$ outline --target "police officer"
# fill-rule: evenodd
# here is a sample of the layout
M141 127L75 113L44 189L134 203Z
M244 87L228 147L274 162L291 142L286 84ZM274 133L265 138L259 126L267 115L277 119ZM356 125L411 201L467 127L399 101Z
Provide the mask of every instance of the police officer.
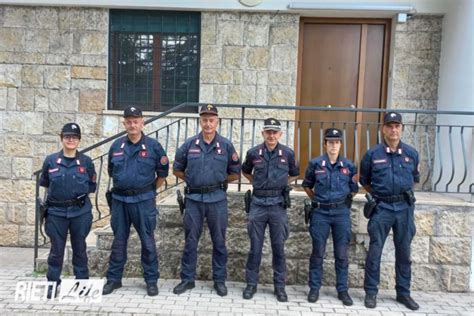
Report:
M225 283L227 275L226 267L227 261L227 252L225 240L228 218L228 214L226 194L227 183L238 179L240 175L240 160L231 142L216 132L219 121L217 108L213 104L202 105L199 113L200 117L199 121L202 131L197 135L190 138L177 150L173 168L173 174L186 182L185 195L185 211L184 216L185 244L181 264L181 282L172 290L177 295L195 287L197 252L198 243L202 232L204 219L206 217L213 245L212 265L214 288L219 296L227 296L227 289Z
M137 107L129 106L124 111L124 126L128 135L116 140L110 147L108 161L108 173L113 179L111 218L111 226L114 233L114 237L107 275L107 282L102 290L104 295L110 294L116 289L122 286L121 281L125 263L127 258L127 244L132 223L141 240L141 260L147 293L150 297L158 294L157 282L159 278L157 253L154 235L157 214L156 201L156 191L164 182L168 174L169 164L168 159L164 150L158 141L143 134L144 121L141 110Z
M367 151L361 162L360 173L360 182L368 192L372 194L377 203L375 210L368 223L368 231L370 238L369 250L366 258L364 288L366 293L365 302L366 308L375 308L380 276L380 261L385 240L391 229L393 230L393 239L395 247L396 292L397 292L396 300L412 310L416 310L420 307L410 296L411 267L410 252L411 242L416 230L414 222L414 196L412 190L415 182L419 182L420 178L418 167L419 160L417 151L401 141L402 127L402 118L400 114L395 112L389 112L384 116L382 130L384 142L375 146Z
M318 300L323 270L323 264L326 248L327 238L331 229L334 248L336 279L336 289L338 293L338 299L342 301L344 305L350 306L354 303L348 293L348 250L351 237L351 227L350 208L352 200L352 195L358 191L358 186L356 178L357 171L352 161L340 156L340 151L342 143L342 132L335 128L327 128L324 133L324 146L327 153L311 160L305 172L305 178L302 185L305 191L312 201L309 231L311 235L313 248L310 260L308 284L310 288L307 300L314 303Z
M246 279L247 285L243 292L243 299L251 299L256 292L257 288L265 230L269 226L273 260L273 267L274 293L278 301L285 302L289 300L285 290L286 266L284 244L289 235L288 226L288 216L286 212L284 193L290 194L286 189L289 182L294 181L299 174L299 168L293 150L279 143L282 134L280 122L274 118L269 118L264 121L262 133L264 139L263 143L248 150L242 169L243 175L252 183L253 189L247 226L250 239L250 249L246 265Z
M65 246L69 231L73 255L72 262L75 279L89 279L88 260L86 250L86 238L90 231L92 223L92 204L87 194L95 192L96 186L96 173L91 158L77 151L81 138L81 131L79 125L75 123L67 123L63 127L60 135L62 150L57 153L47 156L43 164L40 181L40 185L47 188L47 214L45 224L45 231L51 242L51 247L48 259L48 266L47 279L60 285L60 277L63 263ZM53 287L49 287L47 295L49 299L57 295L53 291Z

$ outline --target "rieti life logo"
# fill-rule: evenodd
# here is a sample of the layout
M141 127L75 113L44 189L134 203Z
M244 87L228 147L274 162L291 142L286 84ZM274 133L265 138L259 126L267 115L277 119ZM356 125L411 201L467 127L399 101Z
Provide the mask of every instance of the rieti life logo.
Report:
M104 279L64 279L59 286L56 282L46 281L20 281L16 284L15 299L16 302L34 302L52 300L57 302L74 303L100 303L102 300L102 291L104 284ZM51 293L50 298L48 298L48 291Z

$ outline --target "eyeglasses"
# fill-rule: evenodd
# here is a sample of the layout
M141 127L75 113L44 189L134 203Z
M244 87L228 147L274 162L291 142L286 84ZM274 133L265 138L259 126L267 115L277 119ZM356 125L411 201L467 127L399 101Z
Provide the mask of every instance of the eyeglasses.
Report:
M76 141L80 139L81 138L77 135L65 135L62 137L66 140L74 140Z

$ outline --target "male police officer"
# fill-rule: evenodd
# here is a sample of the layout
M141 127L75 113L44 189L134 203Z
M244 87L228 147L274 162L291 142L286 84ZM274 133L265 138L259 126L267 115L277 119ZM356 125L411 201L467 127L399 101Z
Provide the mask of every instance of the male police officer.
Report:
M184 218L185 238L185 244L181 264L181 282L172 290L177 295L195 287L197 252L198 243L202 232L204 217L207 221L213 245L212 266L213 272L214 288L219 296L227 296L227 289L225 285L226 276L227 252L225 240L228 217L226 194L227 183L238 179L240 175L240 163L239 158L231 142L217 133L216 129L219 121L217 108L213 104L202 105L199 113L202 132L190 138L177 150L172 172L186 183L185 193L186 193Z
M65 246L69 231L73 253L72 261L75 278L80 279L89 279L86 238L90 231L92 223L92 204L87 194L95 192L96 186L96 173L91 158L77 151L81 138L81 131L79 125L75 123L68 123L63 126L60 136L62 145L62 150L47 157L44 162L40 180L40 185L48 188L47 211L45 230L51 241L51 248L48 258L48 265L47 280L61 283L60 277L63 264ZM51 298L57 295L50 286L46 297Z
M352 305L353 301L348 293L348 250L351 237L351 227L350 208L352 200L352 195L358 191L358 185L356 179L356 168L353 162L339 155L342 142L342 132L335 128L325 129L324 138L324 143L326 154L311 160L306 170L303 186L307 194L312 199L312 207L309 230L313 241L313 250L310 258L309 283L310 291L308 295L308 302L317 302L319 295L323 269L323 261L325 254L327 239L331 228L334 247L334 251L336 275L336 289L338 293L338 298L346 305Z
M111 225L114 233L114 237L107 275L107 282L104 287L103 294L110 294L116 289L121 287L121 281L125 263L127 258L127 244L130 232L130 226L133 224L140 238L142 247L141 260L148 296L154 296L158 294L157 282L159 277L157 252L154 236L157 212L155 199L157 190L164 182L168 174L169 164L165 151L157 141L143 134L144 121L141 110L137 107L129 106L124 111L124 125L127 135L115 141L109 150L108 173L113 179L111 219Z
M267 225L269 226L273 260L273 267L274 293L278 301L283 302L289 301L285 289L286 267L284 244L288 236L288 218L286 210L284 195L290 193L287 189L288 183L296 179L299 174L299 168L293 150L279 143L282 134L280 121L270 117L264 121L262 133L264 143L250 149L247 153L245 161L242 166L243 175L252 183L253 192L248 219L248 231L251 243L246 266L246 279L247 285L243 292L243 299L251 299L257 290L259 270L261 261L265 230Z
M403 304L411 310L416 310L420 307L410 296L411 267L410 254L411 241L416 231L414 221L414 196L412 190L415 182L418 183L420 178L418 168L419 158L416 150L401 141L402 127L402 118L400 114L395 112L389 112L384 117L382 129L384 142L375 146L366 152L361 162L360 173L360 182L368 192L372 193L377 204L368 224L368 231L370 238L369 252L366 258L364 288L366 293L365 300L365 306L369 308L375 308L380 276L380 261L384 243L391 228L393 232L393 239L395 247L395 259L397 301Z

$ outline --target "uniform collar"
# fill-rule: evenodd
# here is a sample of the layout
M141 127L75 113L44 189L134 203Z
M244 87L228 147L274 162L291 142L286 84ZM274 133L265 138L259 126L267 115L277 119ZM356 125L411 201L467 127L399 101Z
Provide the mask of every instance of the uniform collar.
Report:
M263 156L264 156L264 153L267 152L271 153L266 146L265 142L263 142L258 148L258 155ZM283 149L279 141L272 152L276 152L278 157L284 156L283 155Z
M323 160L322 158L321 164L323 167L327 167L331 166L331 163L329 158L327 154L327 153L323 155ZM344 167L345 165L340 155L339 155L336 162L335 167Z
M220 141L218 132L216 131L215 137L214 138L209 145L208 148L211 149L215 147L216 148L222 148L223 144L222 145L222 141ZM198 146L203 150L205 151L206 150L206 146L204 140L202 130L194 142L194 144Z
M58 154L55 162L56 164L66 166L66 167L70 165L70 164L67 163L67 159L65 158L74 159L75 166L76 165L81 165L81 162L79 158L79 153L80 152L76 151L76 156L73 158L69 157L65 157L64 154L63 150L61 150Z
M383 144L384 148L386 154L393 154L402 155L403 151L402 144L402 142L400 141L395 152L392 152L390 148L386 143L384 140Z
M141 132L141 137L140 139L137 143L133 143L129 138L127 134L125 137L124 143L125 142L129 143L128 144L133 146L134 145L139 145L143 144L145 140L145 136L143 132Z

